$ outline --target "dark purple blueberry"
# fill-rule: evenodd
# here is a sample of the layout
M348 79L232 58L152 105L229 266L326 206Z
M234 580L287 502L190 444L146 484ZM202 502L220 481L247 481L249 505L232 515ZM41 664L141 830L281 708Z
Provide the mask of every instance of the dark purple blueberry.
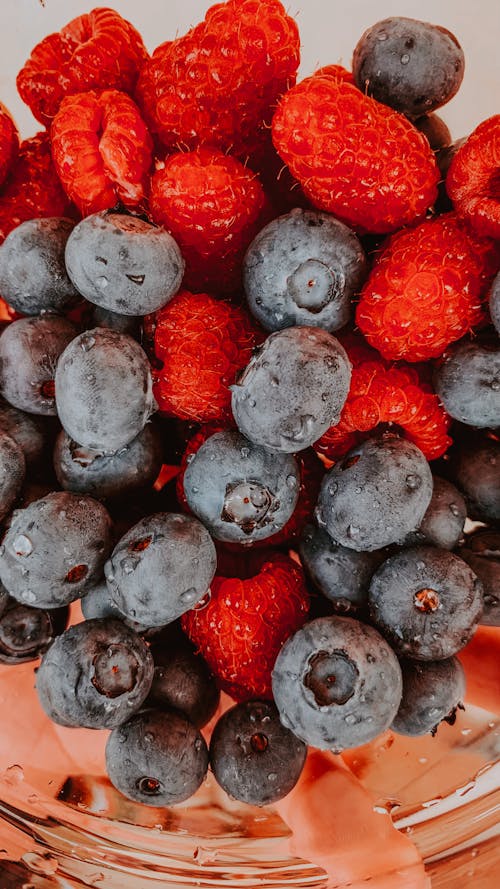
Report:
M362 92L406 115L410 118L417 118L440 107L449 101L457 92L463 79L465 63L464 53L456 37L443 27L406 17L390 17L378 22L365 31L354 49L352 67L355 83Z
M367 743L389 727L395 717L401 700L402 688L401 670L396 656L389 645L376 629L355 619L336 615L316 619L307 623L286 641L276 660L272 675L273 694L283 724L306 743L321 749L329 749L335 752Z
M57 410L63 427L70 437L84 447L108 453L114 453L128 444L140 433L156 407L152 393L152 381L149 363L141 347L130 337L105 328L95 328L79 335L69 344L60 357L55 377L55 393Z
M396 733L411 736L420 736L428 733L435 734L440 723L444 721L451 725L455 723L457 707L463 709L463 701L465 693L465 674L459 660L454 656L443 660L431 661L425 663L406 660L401 661L403 681L403 692L400 707L391 727Z
M211 769L218 783L230 797L251 805L263 806L281 799L292 790L302 773L307 753L307 746L287 728L282 723L276 706L270 701L251 700L234 706L223 714L217 722L211 737L209 753Z
M0 430L0 523L8 516L22 488L25 479L26 467L25 459L21 446L6 432Z
M433 151L441 150L450 146L452 142L452 138L449 128L441 117L434 113L430 113L422 116L414 120L414 126L425 135Z
M452 550L457 546L462 537L467 513L467 508L464 499L456 487L447 480L433 475L433 492L430 504L418 529L406 536L404 546L413 546L423 544L430 544L445 549Z
M243 283L250 311L266 331L274 331L296 325L320 327L331 332L342 328L351 318L353 311L353 298L359 291L367 273L366 256L359 240L351 229L331 215L317 211L307 211L297 208L267 224L257 235L246 252L243 267Z
M151 650L155 666L153 682L146 704L160 709L171 708L179 710L198 728L202 727L213 717L219 703L220 693L208 666L200 654L196 653L193 647L186 638L182 637L174 641L166 641L161 638L151 644Z
M493 438L486 437L456 441L455 447L450 450L446 468L447 475L462 493L466 502L469 519L487 524L500 522L500 442Z
M310 446L332 425L338 422L349 390L352 367L343 346L329 333L319 328L304 326L295 326L271 334L253 357L232 389L232 410L240 432L253 442L274 451L294 453Z
M67 607L56 609L37 609L21 604L10 598L7 608L0 618L0 663L12 665L28 662L34 660L43 655L52 643L55 637L61 634L67 626L69 611Z
M111 549L111 520L103 505L92 498L67 492L54 492L14 512L0 551L0 579L11 595L20 603L40 608L54 608L68 604L81 596L101 579L105 562Z
M82 613L87 620L95 619L112 618L124 621L124 616L112 600L110 591L104 578L103 580L84 593L81 598L80 602ZM125 621L129 627L129 622Z
M422 520L431 500L433 484L430 467L421 451L410 442L391 433L381 437L369 439L354 448L328 471L323 480L316 510L317 523L340 545L360 551L372 551L403 540L408 533L416 529Z
M86 299L105 309L124 315L142 316L158 310L168 303L180 287L184 271L184 263L179 247L171 235L164 229L135 216L107 211L101 211L85 218L75 227L66 246L66 267L73 284Z
M484 528L480 528L466 537L464 545L456 552L471 568L480 580L483 586L483 613L480 621L481 625L495 626L500 627L500 532Z
M500 426L500 344L482 343L475 341L464 340L450 346L443 360L436 368L434 374L434 388L448 414L463 423L479 428Z
M250 441L236 430L224 430L209 437L188 462L183 481L186 498L189 506L216 539L242 543L265 539L280 530L290 518L297 503L300 487L300 470L296 459L290 454L274 453Z
M0 581L0 618L4 613L11 600L9 593Z
M400 656L425 661L439 660L451 657L464 647L471 638L480 620L483 607L483 594L481 582L472 570L462 559L446 550L428 546L422 546L403 550L387 559L372 577L369 593L370 614L374 623Z
M66 726L92 728L113 728L129 719L132 714L141 707L149 692L153 676L153 659L145 642L122 622L112 619L86 621L71 627L55 639L43 658L36 677L36 687L41 705L47 715L56 723Z
M492 322L498 334L500 335L500 273L498 273L495 278L491 287L489 298L489 305Z
M0 391L4 398L13 406L30 413L55 416L57 412L55 397L55 385L54 380L59 357L73 339L76 332L74 325L62 317L48 315L43 317L22 318L12 322L3 332L0 338Z
M80 296L67 275L64 258L66 244L75 224L72 220L57 217L31 219L20 224L9 233L0 247L0 292L10 306L23 315L37 315L44 311L63 311L78 301Z
M141 332L140 318L134 316L119 314L92 304L91 310L89 327L104 327L123 334L126 334L140 342Z
M27 469L35 468L39 466L44 455L47 443L47 430L41 418L18 409L5 402L0 402L0 428L14 439L20 445L25 458Z
M106 744L106 768L110 780L117 790L131 800L150 806L163 807L171 806L190 798L198 789L205 779L208 767L208 751L206 743L199 731L184 715L177 711L145 710L113 730Z

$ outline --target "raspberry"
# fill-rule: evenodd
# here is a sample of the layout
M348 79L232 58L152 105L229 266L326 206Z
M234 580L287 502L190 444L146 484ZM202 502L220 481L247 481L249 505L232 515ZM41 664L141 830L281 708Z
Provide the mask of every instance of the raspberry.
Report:
M213 290L219 293L230 293L241 288L241 265L244 253L260 226L262 213L265 205L265 195L257 176L237 160L216 150L202 147L191 152L174 154L166 160L164 168L157 171L152 178L150 203L152 219L169 230L181 248L186 264L184 286L195 291Z
M74 212L58 178L52 159L48 134L39 133L33 137L22 142L20 148L18 158L1 190L0 197L0 242L4 240L10 231L23 222L33 218L57 216L75 216Z
M348 82L327 73L313 75L292 88L281 100L272 122L273 141L278 152L301 184L305 194L317 208L330 212L349 225L368 232L387 233L423 217L436 198L439 172L428 142L402 115L366 96Z
M182 627L207 662L222 689L238 701L254 698L272 698L271 673L277 656L286 639L302 626L306 619L309 607L309 599L302 570L299 565L286 556L277 553L270 556L255 575L245 580L216 576L212 582L210 599L205 607L189 610L181 619Z
M162 413L185 419L206 422L230 417L231 394L229 386L234 383L237 373L249 362L253 348L256 344L257 334L249 317L243 310L204 293L195 295L183 289L156 315L155 355L164 365L154 373L154 394Z
M397 425L407 439L413 442L429 461L441 456L452 442L447 433L450 425L450 420L430 386L421 380L421 376L415 367L402 365L392 367L357 337L342 339L353 366L350 391L339 423L328 430L315 445L316 450L333 460L340 458L362 441L380 424Z
M500 250L493 243L472 235L454 214L450 213L398 232L391 237L375 260L372 270L362 290L356 314L357 323L369 342L387 359L402 359L412 362L439 357L450 343L462 337L482 317L481 298L500 259Z
M64 96L99 88L118 89L130 93L134 89L140 67L148 55L139 32L113 9L97 8L72 20L57 33L51 34L34 47L30 57L19 73L17 79L17 88L22 99L28 105L36 119L45 125L49 125L56 113Z
M468 221L478 235L500 238L500 115L496 115L480 123L456 153L451 163L446 179L446 189L457 213Z
M13 166L17 158L19 150L19 135L15 124L10 114L5 106L0 101L0 186L4 181L8 173Z
M159 46L142 69L137 88L137 100L151 129L168 149L193 148L205 143L244 157L259 144L272 116L272 111L277 100L295 80L299 59L299 36L297 27L278 0L230 0L210 7L204 20L182 37Z
M56 169L66 192L85 216L112 207L120 200L126 207L137 208L144 204L147 180L152 158L152 140L135 104L126 93L114 90L105 90L101 92L92 91L67 97L62 102L51 126L52 152Z

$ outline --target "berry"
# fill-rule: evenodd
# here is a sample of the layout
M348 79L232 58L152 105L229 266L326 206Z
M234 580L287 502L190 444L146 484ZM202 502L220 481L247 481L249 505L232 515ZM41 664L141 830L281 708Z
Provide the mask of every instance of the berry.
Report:
M176 241L165 231L152 225L140 218L127 214L103 211L84 218L73 230L66 246L65 258L67 271L75 287L89 301L106 310L128 316L140 316L156 311L164 306L175 295L181 284L184 268L184 262Z
M10 232L0 247L0 289L3 296L12 308L25 315L36 315L43 311L63 311L78 301L80 296L67 276L64 259L65 245L74 226L73 220L57 217L28 220L18 226Z
M243 265L243 283L250 311L266 330L273 331L296 325L317 326L332 332L344 326L350 319L353 296L358 292L366 276L367 268L365 253L356 235L346 226L332 216L314 211L306 211L296 208L285 215L273 220L258 233L247 250Z
M333 424L338 422L349 389L351 366L344 348L332 335L320 328L302 326L288 328L271 334L253 357L232 389L232 410L239 430L253 442L274 451L294 453L310 446Z
M0 523L9 514L20 492L24 482L26 470L26 464L24 454L20 444L6 431L2 429L0 433Z
M15 124L7 108L0 102L0 185L2 185L11 169L14 165L18 155L19 149L19 135Z
M105 562L111 549L111 519L103 505L94 499L66 492L54 492L14 512L3 542L3 551L0 557L0 579L11 595L19 602L40 608L56 608L73 602L100 580Z
M456 552L471 568L481 581L483 588L483 601L484 607L482 616L480 620L481 625L500 627L500 533L486 528L480 528L467 536L464 545Z
M400 707L391 727L396 733L416 737L430 732L435 736L439 723L444 722L454 725L457 707L463 709L463 700L466 686L464 670L457 658L452 657L444 660L419 663L405 660L401 664L403 679L403 692Z
M154 410L151 371L146 355L138 344L130 337L105 328L93 328L72 339L58 360L55 378L55 395L57 410L61 423L68 436L84 447L112 454L129 444L142 430Z
M394 435L387 434L379 439L369 439L350 451L343 460L335 464L326 474L321 487L316 513L318 524L340 545L360 551L379 549L389 544L403 540L408 533L418 527L430 503L432 494L432 474L424 455L415 445Z
M0 619L0 664L20 664L35 660L44 654L53 642L55 637L65 630L69 614L68 608L64 607L56 609L36 609L19 603L11 599Z
M244 310L203 293L195 294L182 290L157 314L154 338L156 358L163 363L155 372L154 394L162 413L183 419L204 422L229 418L231 398L230 387L239 372L250 359L257 335L250 319Z
M306 624L286 642L276 660L272 676L272 688L282 723L307 744L338 753L345 749L367 743L389 727L399 707L402 690L401 671L395 653L376 630L350 617L331 616L316 619Z
M140 208L144 205L152 156L152 140L133 100L123 92L108 89L101 92L92 91L65 97L52 123L50 133L54 165L65 191L84 216L113 207L120 201L128 208ZM78 161L85 156L85 165Z
M150 127L168 150L191 149L206 143L243 158L263 141L276 101L294 81L299 62L299 36L297 26L278 0L265 0L257 4L252 0L230 0L210 7L204 20L184 36L160 45L142 69L137 88L136 98Z
M282 724L277 708L271 702L253 700L238 704L226 711L216 724L210 740L210 765L216 780L231 798L252 805L261 806L275 802L285 796L296 784L301 774L306 758L307 746Z
M460 442L450 451L450 459L447 465L447 475L462 493L466 502L468 519L488 523L500 523L500 443L495 437L482 439Z
M373 576L370 584L369 597L370 614L375 625L390 643L398 655L424 661L442 660L456 654L471 638L479 622L483 607L481 582L463 560L448 551L433 547L420 546L404 550L386 560Z
M441 172L439 152L450 147L452 142L451 134L447 125L441 117L436 114L432 113L422 115L413 121L416 128L426 136L431 148L436 153L436 161Z
M496 238L500 238L500 207L498 199L499 156L498 147L500 136L500 115L496 115L480 123L453 157L446 179L446 188L457 213L467 221L478 235Z
M130 91L134 88L140 67L148 56L139 32L113 9L97 8L72 20L57 33L51 34L35 46L29 58L17 76L17 87L22 99L29 107L36 119L48 126L56 113L64 96L102 87Z
M206 663L200 655L196 653L186 638L182 634L174 641L170 640L153 642L150 649L153 656L155 666L153 682L146 704L160 709L173 708L183 713L197 728L201 728L213 717L219 704L220 694L213 677Z
M500 272L495 278L492 285L489 297L489 305L492 322L498 334L500 335Z
M137 316L125 315L108 310L95 305L90 309L89 327L104 327L120 333L126 334L139 341L141 340L141 319Z
M47 439L47 430L40 418L21 411L5 402L0 402L0 428L12 438L22 449L28 470L35 470L41 467L42 460L45 454Z
M215 539L241 543L268 538L283 528L290 518L298 501L300 477L298 464L293 456L286 454L274 454L261 446L253 444L237 431L227 430L212 434L193 455L186 468L183 481L185 496L190 508L206 526Z
M417 118L446 104L457 92L463 79L465 64L464 53L456 37L445 28L414 19L402 17L391 17L380 21L365 31L354 49L352 64L355 83L361 91L411 118Z
M120 621L107 619L85 621L71 627L55 639L43 658L36 677L36 687L40 703L48 717L57 724L70 727L103 728L111 729L124 722L142 705L149 691L153 675L153 660L148 648L141 638Z
M470 234L454 213L427 220L412 228L401 230L391 237L375 260L372 270L363 288L356 313L356 322L370 344L389 360L419 361L440 356L450 343L462 337L480 318L481 300L490 266L500 260L498 251L493 244Z
M434 372L434 388L449 415L465 424L476 427L500 427L500 346L497 340L494 344L465 340L453 345L446 353Z
M157 513L146 517L133 526L117 543L105 567L105 574L112 601L124 615L146 628L163 626L171 622L198 603L206 593L216 570L216 553L214 545L207 530L197 519L179 514Z
M305 194L318 209L331 213L348 225L361 230L378 233L390 232L423 217L436 198L439 172L427 139L398 113L366 96L350 83L328 76L313 75L288 91L279 104L272 123L273 141L277 150L301 185Z
M264 191L256 174L236 159L217 150L202 147L190 152L176 153L167 158L163 166L152 176L150 203L152 220L168 229L179 244L186 263L184 286L196 292L207 291L219 294L230 294L241 289L241 265L244 253L258 229L266 203Z
M237 578L216 576L211 585L211 594L207 602L183 615L181 622L184 630L208 664L221 688L238 701L260 698L271 699L271 672L277 655L285 640L303 624L309 608L309 599L302 571L297 563L282 554L273 554L263 560L256 574L244 580Z
M452 550L457 546L462 537L467 514L467 509L464 499L456 487L447 480L434 475L432 498L418 529L408 534L404 541L404 546L413 546L423 544L430 544L443 549Z
M208 766L208 751L206 743L199 731L184 715L174 710L166 711L145 710L113 730L106 744L106 769L111 782L120 792L133 801L152 806L163 807L175 805L191 797L201 785L206 775Z

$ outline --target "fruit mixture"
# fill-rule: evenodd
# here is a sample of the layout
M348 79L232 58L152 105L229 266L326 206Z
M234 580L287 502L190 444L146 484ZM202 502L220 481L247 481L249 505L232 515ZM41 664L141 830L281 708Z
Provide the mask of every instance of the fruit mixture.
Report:
M479 627L500 625L500 114L485 121L467 138L454 143L436 111L457 92L464 74L464 54L455 36L442 27L397 16L369 27L353 50L352 71L330 64L297 83L299 29L278 0L229 0L210 7L203 22L148 54L138 30L110 8L79 16L36 46L17 78L18 91L44 129L22 143L7 108L0 106L0 293L3 301L0 343L0 662L12 665L32 661L41 708L60 726L109 730L105 760L110 781L126 798L152 806L170 806L190 798L210 771L230 798L260 806L286 798L304 774L324 785L318 751L342 752L373 740L386 730L417 737L454 721L467 691L462 658ZM74 619L78 600L85 620Z

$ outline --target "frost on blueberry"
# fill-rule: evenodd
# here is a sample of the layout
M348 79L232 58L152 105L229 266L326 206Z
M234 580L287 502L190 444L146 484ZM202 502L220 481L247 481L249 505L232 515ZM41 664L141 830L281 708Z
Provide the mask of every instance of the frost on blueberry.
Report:
M343 346L329 333L319 328L307 326L295 326L271 334L249 363L236 384L232 387L232 409L239 431L253 442L271 450L294 453L310 446L332 425L337 423L348 394L351 375L351 365Z

